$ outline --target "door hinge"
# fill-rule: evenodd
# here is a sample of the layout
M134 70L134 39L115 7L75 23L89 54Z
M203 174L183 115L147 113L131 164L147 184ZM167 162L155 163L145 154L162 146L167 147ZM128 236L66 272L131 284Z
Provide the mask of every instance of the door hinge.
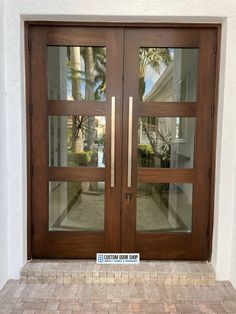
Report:
M217 42L215 40L214 45L214 52L216 55L217 51Z
M28 51L32 51L32 39L30 38L28 38Z
M31 116L33 113L33 104L31 102L29 105L29 112Z

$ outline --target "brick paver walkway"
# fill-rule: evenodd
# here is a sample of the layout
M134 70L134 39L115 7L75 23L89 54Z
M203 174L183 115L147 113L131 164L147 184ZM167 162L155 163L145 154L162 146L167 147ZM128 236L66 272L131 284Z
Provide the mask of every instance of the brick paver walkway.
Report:
M37 284L23 283L11 280L5 286L0 293L0 313L49 314L60 313L65 314L80 313L84 313L88 314L93 313L135 313L139 312L148 313L219 313L236 313L236 292L229 282L218 282L214 285L208 286L181 286L173 285L165 286L150 284L72 284Z

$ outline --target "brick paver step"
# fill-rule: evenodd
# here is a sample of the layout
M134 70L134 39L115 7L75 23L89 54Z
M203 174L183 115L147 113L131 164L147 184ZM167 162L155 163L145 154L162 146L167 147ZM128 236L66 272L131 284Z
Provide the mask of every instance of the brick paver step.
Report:
M190 286L207 286L215 284L215 273L211 264L206 262L168 261L142 261L136 265L98 265L95 261L89 260L34 260L29 262L22 268L20 281L23 283L34 283L77 284L153 284L163 286L173 285Z

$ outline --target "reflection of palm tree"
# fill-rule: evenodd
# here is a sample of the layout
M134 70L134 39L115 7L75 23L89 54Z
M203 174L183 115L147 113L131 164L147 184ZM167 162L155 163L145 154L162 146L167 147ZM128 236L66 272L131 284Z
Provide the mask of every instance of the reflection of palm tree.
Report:
M74 100L80 100L82 99L81 90L81 78L80 71L81 73L80 47L70 47L68 50L69 61L68 64L71 74L72 86L72 96ZM72 151L77 152L82 152L83 150L84 135L83 132L80 132L78 126L78 116L72 116Z
M103 100L105 94L106 86L106 75L105 71L106 61L106 49L103 47L70 47L68 51L68 60L67 64L69 72L68 75L68 79L72 81L72 86L74 80L78 80L80 84L80 91L83 83L85 86L85 90L90 87L93 92L93 100ZM85 93L85 97L80 93L81 99L89 100L86 95L86 90ZM77 59L73 58L73 51L76 51ZM72 87L72 95L75 100L73 93L73 86Z
M171 62L171 58L170 51L168 48L141 48L139 51L139 99L143 101L143 94L144 96L146 86L145 85L145 76L147 69L148 66L150 66L158 72L156 73L160 73L160 70L161 64L167 65Z
M106 60L105 49L102 47L70 47L68 50L68 59L69 79L71 80L72 88L72 95L74 100L83 100L82 89L82 84L85 84L85 101L102 100L106 88L105 79L105 68ZM73 151L79 152L83 151L83 143L85 139L85 133L77 130L82 130L81 125L81 117L77 116L73 116L72 123L72 147ZM84 124L86 122L87 134L87 150L92 150L94 145L95 127L95 121L94 117L87 117L86 119L82 119ZM83 70L82 67L82 62L83 60Z
M89 138L89 134L94 132L94 128L95 118L92 116L81 116L75 115L77 116L73 116L73 127L72 142L74 137L76 139L74 145L74 152L79 153L84 151L84 141L86 137ZM87 150L91 150L88 147L87 148ZM72 143L72 149L73 147L73 141Z
M106 73L105 69L106 65L106 49L102 47L93 47L94 68L95 72L94 85L94 96L95 100L102 100L104 97L106 89Z
M91 101L95 100L94 99L94 93L95 73L95 66L94 61L93 48L91 47L87 47L87 49L84 49L85 72L85 76L87 81L86 83L85 94L85 99ZM95 128L94 121L94 117L89 115L88 120L88 131L87 146L87 150L93 150L94 142L94 126Z

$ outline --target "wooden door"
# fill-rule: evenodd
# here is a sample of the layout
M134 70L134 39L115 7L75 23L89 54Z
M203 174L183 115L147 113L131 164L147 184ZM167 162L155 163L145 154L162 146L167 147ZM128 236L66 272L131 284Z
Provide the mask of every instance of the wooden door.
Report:
M97 252L139 252L142 259L182 259L207 260L209 251L209 229L212 144L212 109L214 104L216 55L214 49L217 34L215 28L197 27L150 27L144 28L128 27L48 26L30 26L30 38L32 42L30 57L31 146L32 176L32 257L37 258L95 258Z
M32 181L32 220L33 224L32 245L32 255L36 258L43 257L66 258L94 258L97 252L115 252L120 251L121 168L121 145L120 126L122 122L122 39L123 33L120 29L88 27L42 27L32 26L30 31L32 43L31 60L31 81L32 121L32 162L33 166Z
M123 153L123 201L122 224L122 250L127 252L131 251L139 252L144 259L185 259L206 260L208 256L209 234L208 230L209 222L210 187L212 133L212 111L214 102L215 78L215 56L214 48L216 37L216 31L212 29L190 28L150 28L148 29L129 29L125 30L124 75Z

